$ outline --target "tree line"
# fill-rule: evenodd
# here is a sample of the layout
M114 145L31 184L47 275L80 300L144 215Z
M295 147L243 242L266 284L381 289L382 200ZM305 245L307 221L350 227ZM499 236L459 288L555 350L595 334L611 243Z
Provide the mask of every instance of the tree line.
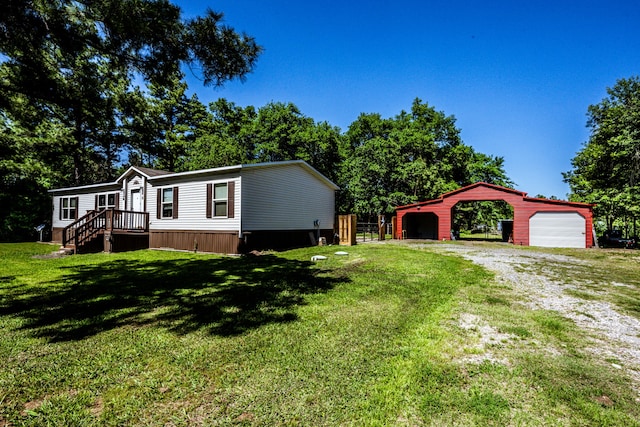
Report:
M409 112L403 111L393 118L383 118L377 113L361 114L344 132L326 122L317 122L306 116L292 103L273 102L259 108L239 106L222 98L205 106L193 95L188 97L186 83L177 80L173 86L151 87L147 91L137 90L128 95L118 111L119 117L112 141L122 141L110 147L86 145L83 150L79 176L73 152L74 138L64 138L73 130L46 120L31 128L5 111L0 115L0 134L2 185L0 192L3 230L12 230L12 235L3 235L3 240L33 235L33 226L50 218L50 204L46 191L51 188L90 184L114 180L130 166L142 166L177 172L240 164L302 159L339 185L337 212L355 213L364 220L373 220L379 214L392 214L395 206L436 197L440 194L480 180L502 185L512 185L504 171L502 158L485 155L462 143L455 120L416 98ZM468 209L467 222L473 222L472 216L477 216L482 210Z
M362 113L344 130L307 116L291 103L273 102L263 106L241 106L222 98L206 106L188 91L183 72L196 70L205 85L217 87L232 79L245 79L252 71L263 49L253 38L225 24L221 13L208 10L201 16L184 19L179 8L167 0L7 0L0 3L0 241L33 238L33 226L49 220L51 207L47 189L111 181L131 164L177 172L235 164L297 159L305 160L340 186L336 211L356 214L365 219L392 213L395 206L432 198L478 180L511 187L502 157L482 154L462 142L455 118L418 99L394 117L386 118L376 113ZM638 187L640 156L638 129L638 78L620 81L601 104L589 107L589 123L593 135L573 160L573 170L564 174L575 200L597 203L596 213L605 216L611 225L622 216L636 216L640 206ZM456 220L461 228L506 216L507 207L485 203L459 208Z
M503 168L503 159L478 153L462 142L455 120L416 98L411 108L390 119L374 113L362 114L344 132L326 122L316 122L290 103L273 102L261 107L241 106L222 98L206 106L189 93L182 70L199 70L205 85L220 86L232 78L244 79L251 72L262 50L253 38L224 24L222 13L209 10L202 16L184 20L178 7L165 0L66 0L29 2L9 0L0 4L0 240L19 240L33 236L33 226L50 219L50 202L46 191L51 188L91 184L113 180L129 166L136 165L178 172L227 165L297 159L303 159L340 186L337 210L369 218L393 212L395 206L437 196L443 192L479 180L510 186Z

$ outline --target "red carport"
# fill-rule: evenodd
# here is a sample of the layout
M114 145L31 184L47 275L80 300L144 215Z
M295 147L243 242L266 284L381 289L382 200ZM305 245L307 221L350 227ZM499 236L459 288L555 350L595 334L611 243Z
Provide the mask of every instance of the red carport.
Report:
M512 206L514 215L513 222L513 243L518 245L552 247L572 247L587 248L593 246L592 204L527 197L527 193L512 189L483 182L480 182L443 194L437 199L396 207L396 234L397 238L450 240L452 227L451 221L453 209L458 202L489 201L504 201Z

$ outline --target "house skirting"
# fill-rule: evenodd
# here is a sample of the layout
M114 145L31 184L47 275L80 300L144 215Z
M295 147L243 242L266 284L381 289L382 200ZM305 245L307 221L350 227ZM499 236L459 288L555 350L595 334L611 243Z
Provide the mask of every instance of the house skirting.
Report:
M54 243L62 244L62 238L63 228L52 228L52 232L51 241Z
M240 254L249 252L253 250L282 250L313 245L310 234L316 239L316 230L273 230L253 231L244 233L243 238L239 238L238 233L234 232L185 230L168 230L164 231L150 231L149 248L169 248L183 250L230 254ZM332 242L333 236L333 230L319 230L320 237L324 237L328 243Z
M118 252L150 248L168 248L182 250L229 254L240 254L249 252L253 250L282 250L301 247L307 247L312 245L311 235L315 241L318 235L325 238L327 243L333 243L334 233L332 229L322 229L317 232L313 230L266 230L246 232L243 238L239 238L237 232L220 231L180 230L152 231L147 234L125 233L112 233L109 240L104 241L104 251L109 252ZM52 228L52 242L62 243L62 228ZM100 247L92 248L91 252L102 250L103 241L99 242Z
M241 253L240 249L242 241L238 237L237 232L208 231L188 230L165 230L161 231L150 231L149 248L168 248L182 250L208 252L216 253L235 254Z
M333 229L323 229L319 230L291 230L282 230L254 231L248 232L245 236L245 251L274 249L275 250L283 250L295 248L312 246L314 242L317 244L317 236L324 237L327 243L333 243L334 233Z
M145 249L149 248L149 233L127 232L114 232L108 233L104 233L103 246L103 252L121 252Z

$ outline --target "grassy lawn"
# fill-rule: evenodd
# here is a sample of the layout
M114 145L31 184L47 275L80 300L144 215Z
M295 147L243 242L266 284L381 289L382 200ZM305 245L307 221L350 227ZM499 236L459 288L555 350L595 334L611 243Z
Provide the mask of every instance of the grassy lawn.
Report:
M375 244L346 248L320 247L246 257L234 257L157 251L33 258L51 252L52 247L39 244L0 244L0 426L182 425L349 425L358 426L417 425L547 425L640 426L639 396L620 372L585 353L582 332L567 320L552 313L518 310L516 298L487 272L465 260L416 247ZM474 335L458 325L461 316L482 316L512 338L492 344L496 360L472 361L478 351ZM588 257L609 270L601 275L640 282L638 261L612 252L573 251L574 256ZM610 297L613 302L637 310L637 291ZM315 254L327 255L327 260L315 263L308 261ZM552 354L542 350L549 345L562 350ZM336 250L348 250L349 256L334 256Z
M466 231L461 231L460 234L460 239L467 240L491 241L502 242L502 234L480 233L473 233Z

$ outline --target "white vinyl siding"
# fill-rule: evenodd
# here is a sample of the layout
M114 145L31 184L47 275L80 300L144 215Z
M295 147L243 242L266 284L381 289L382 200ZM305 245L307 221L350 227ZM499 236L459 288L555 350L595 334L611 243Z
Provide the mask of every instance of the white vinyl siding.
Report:
M531 217L529 221L530 240L529 242L530 246L550 247L581 248L586 248L586 229L585 218L576 212L538 212Z
M224 175L188 177L177 180L166 180L166 183L155 182L149 184L147 206L150 211L155 212L157 200L157 188L177 187L179 191L178 202L178 218L172 219L156 219L155 213L151 214L150 225L150 230L190 230L213 231L240 231L240 216L236 214L234 218L207 218L207 184L225 183L231 181L235 181L235 210L239 213L241 188L239 176L228 174Z
M134 174L126 179L123 190L125 192L126 204L126 208L125 210L138 212L145 211L145 197L147 197L149 185L145 186L146 180L144 177L138 174ZM155 212L154 208L147 204L146 211L151 213Z
M334 225L335 190L324 183L300 165L293 164L279 167L247 168L242 170L242 221L243 231L262 230L314 230L314 220L319 220L319 228L324 229L331 229Z
M60 196L53 196L53 203L52 228L60 228L65 227L75 221L75 219L61 219L60 211L61 205L61 199L73 197L77 197L78 201L78 218L82 217L89 211L95 210L95 201L96 193L89 193L85 194L72 194Z

